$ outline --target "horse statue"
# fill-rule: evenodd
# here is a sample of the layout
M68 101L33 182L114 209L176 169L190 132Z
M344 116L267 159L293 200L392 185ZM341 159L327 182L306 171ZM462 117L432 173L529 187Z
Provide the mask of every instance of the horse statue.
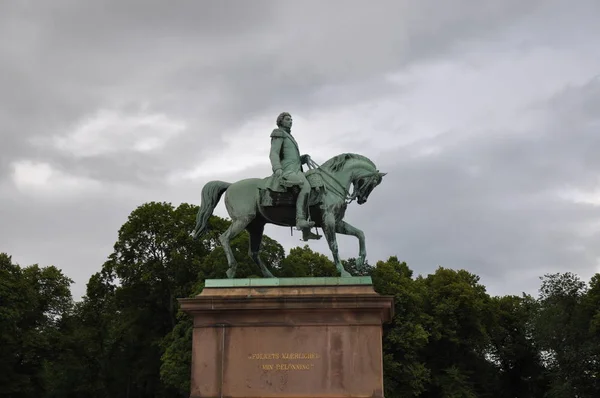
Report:
M249 255L260 268L264 277L273 278L272 274L260 258L260 247L264 230L264 226L268 223L281 226L291 227L295 226L295 200L299 190L290 190L279 192L269 189L273 184L273 176L265 178L250 178L231 183L220 181L211 181L205 184L202 190L201 206L197 214L195 227L191 234L195 240L207 231L209 219L224 192L226 209L232 221L230 226L219 238L227 258L229 267L226 273L228 278L235 278L237 264L229 242L246 228L250 236ZM308 203L308 213L315 226L322 229L331 251L336 268L342 277L352 276L343 266L339 257L336 233L355 236L359 243L359 253L356 263L358 269L364 267L366 256L365 236L363 232L343 220L347 205L355 200L360 205L364 204L375 187L380 184L385 173L379 172L373 162L365 156L351 153L344 153L331 158L320 166L311 161L306 176L311 188ZM354 188L350 194L351 184Z

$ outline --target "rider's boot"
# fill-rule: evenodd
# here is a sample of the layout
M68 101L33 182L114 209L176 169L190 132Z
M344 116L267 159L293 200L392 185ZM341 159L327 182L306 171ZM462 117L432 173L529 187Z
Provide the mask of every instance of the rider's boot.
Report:
M314 240L319 240L321 237L321 235L315 234L311 232L310 228L304 228L303 230L302 228L303 240L303 241Z
M315 223L306 219L307 218L305 214L306 203L310 192L311 191L302 189L299 194L297 199L296 208L296 225L297 229L305 231L306 229L310 230L315 224Z

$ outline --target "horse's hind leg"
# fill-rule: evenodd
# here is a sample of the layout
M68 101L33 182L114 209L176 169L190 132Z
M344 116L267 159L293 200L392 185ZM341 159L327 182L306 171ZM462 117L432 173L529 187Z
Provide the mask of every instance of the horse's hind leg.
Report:
M243 230L244 230L250 221L247 219L234 219L228 229L221 235L219 239L222 245L226 255L229 267L226 273L228 278L234 278L237 268L237 263L230 245L230 241L236 236Z
M274 276L264 264L260 257L260 247L263 235L264 229L265 224L256 220L247 227L249 234L249 255L252 259L260 268L262 272L264 277L269 278L273 278Z

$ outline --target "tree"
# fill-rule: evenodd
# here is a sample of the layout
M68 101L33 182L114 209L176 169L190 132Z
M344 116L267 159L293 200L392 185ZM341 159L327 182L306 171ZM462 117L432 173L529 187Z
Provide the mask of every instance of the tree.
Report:
M236 278L253 278L262 277L262 273L259 268L254 262L248 254L249 250L249 235L247 231L243 231L230 242L237 264ZM225 273L228 267L227 259L224 251L221 246L216 246L211 252L204 257L200 265L201 280L205 279L226 278ZM285 258L285 252L282 246L276 241L265 235L262 240L260 255L263 262L268 267L274 275L280 274L283 259Z
M418 397L425 389L427 384L430 380L430 373L421 356L421 350L428 344L429 334L423 326L426 319L423 315L423 297L419 287L412 278L413 273L404 262L400 263L396 257L391 257L386 261L378 261L372 272L372 277L375 290L380 294L394 296L395 314L390 324L384 325L383 345L384 357L384 377L385 397Z
M8 254L0 253L0 397L90 398L113 397L133 398L189 396L192 331L191 317L178 310L177 298L194 296L201 292L206 278L224 278L228 264L218 238L231 222L214 216L209 219L209 231L197 242L188 235L195 223L197 206L150 202L135 208L120 229L113 251L99 271L89 279L85 297L74 304L69 289L72 281L55 266L18 266ZM572 273L552 274L543 276L538 299L527 295L490 297L478 277L464 270L452 270L440 267L431 275L414 277L411 269L395 256L358 270L354 257L342 262L353 275L371 275L377 293L394 296L395 314L391 322L383 326L384 382L386 397L420 397L569 398L596 397L600 388L600 274L594 275L588 284ZM285 277L315 277L338 276L333 261L306 246L293 248L287 256L279 243L264 235L261 256L276 276ZM244 231L231 242L238 265L237 277L261 277L261 272L248 255L248 234Z
M344 267L351 275L356 276L370 276L373 271L373 267L365 260L364 266L358 269L356 262L356 258L350 258L346 260L341 260Z
M313 251L307 244L303 248L297 247L290 250L290 252L281 263L281 268L278 274L282 277L329 277L338 276L336 268L332 261L324 255Z
M47 398L54 398L87 397L98 398L109 396L118 396L120 392L120 386L126 383L127 363L120 358L121 350L121 342L115 332L118 316L115 297L114 273L105 270L92 275L87 285L86 294L80 302L76 303L71 314L65 319L63 331L63 351L48 370L47 382L48 386Z
M423 350L423 357L431 373L431 380L423 397L493 397L495 392L490 387L494 382L495 369L485 355L489 342L488 328L492 320L490 313L490 298L476 276L464 270L457 271L439 267L436 272L425 277L419 277L416 281L422 290L423 308L427 320L425 329L430 335L428 344Z
M164 353L161 359L160 377L162 382L177 390L179 394L183 397L189 396L192 352L192 339L193 327L192 318L181 311L178 314L178 322L175 327L170 333L166 335L162 342Z
M177 323L171 332L166 335L161 344L164 350L161 360L160 377L163 383L176 390L183 397L188 397L190 389L191 353L193 324L189 315L180 311L177 315ZM190 296L200 294L204 286L204 279L223 277L228 266L226 257L222 247L216 245L210 253L203 258L200 264L200 275ZM245 230L231 241L231 246L238 263L236 277L259 277L259 268L248 255L249 241L249 234ZM261 245L261 256L264 262L277 273L281 270L285 256L284 249L279 243L265 235ZM222 225L224 230L228 225ZM221 222L217 218L216 222Z
M114 246L114 250L100 272L93 275L88 283L86 295L64 322L63 344L66 350L47 368L48 397L106 397L150 397L171 396L173 391L160 382L159 371L163 349L160 344L165 335L171 331L176 322L177 297L186 297L197 282L201 259L211 250L213 235L199 242L192 242L188 232L194 224L196 208L185 204L175 208L169 204L152 202L143 205L134 210L119 231L119 238ZM218 228L226 224L225 220L214 218Z
M550 391L546 394L550 397L585 397L597 395L599 389L598 372L600 357L600 348L598 334L594 332L594 315L597 310L598 299L597 294L597 276L591 280L591 289L574 273L546 274L542 279L539 301L540 309L534 320L536 339L544 356L545 364L548 370L551 381Z
M590 349L588 360L586 367L589 373L588 374L585 391L590 394L600 391L600 273L596 273L591 279L589 283L587 293L583 301L583 310L585 318L588 320L588 342Z
M45 382L46 368L62 351L62 325L72 306L70 287L72 280L62 274L60 270L54 266L44 267L33 265L23 268L12 262L12 257L0 252L0 327L0 396L15 397L38 397L44 395L46 388Z
M490 329L490 349L488 355L499 370L497 396L509 398L515 397L532 398L543 396L546 389L546 376L539 349L534 338L534 326L532 321L539 308L538 304L534 298L528 295L512 296L494 297L491 301L490 312L493 316L493 323Z

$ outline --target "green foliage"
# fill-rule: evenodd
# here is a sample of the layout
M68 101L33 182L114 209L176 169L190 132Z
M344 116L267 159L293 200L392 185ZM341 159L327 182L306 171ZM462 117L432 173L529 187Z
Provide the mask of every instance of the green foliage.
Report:
M47 389L45 372L48 364L57 358L63 343L61 333L64 320L73 305L70 290L71 280L65 276L55 266L43 267L34 265L23 268L12 262L12 257L0 252L0 396L13 397L42 397Z
M184 204L176 208L167 203L150 202L134 210L119 231L118 239L114 246L114 251L102 269L108 280L119 280L119 285L114 288L114 314L106 330L110 345L107 349L109 370L106 387L112 396L119 396L125 392L130 396L170 396L176 391L160 381L161 358L164 351L162 344L164 338L177 324L177 298L189 296L201 272L202 259L214 244L210 236L199 242L194 242L189 235L190 227L194 222L197 208ZM119 369L119 373L113 374L111 369Z
M600 336L596 330L597 315L600 301L598 295L600 274L596 274L588 286L577 275L570 273L544 275L540 289L539 310L534 319L535 325L535 337L543 354L547 371L552 382L547 395L551 397L579 397L596 396L600 390Z
M120 229L113 253L87 284L86 294L80 302L73 303L69 289L72 282L55 267L19 266L6 254L0 254L0 397L132 398L189 396L192 330L191 317L178 310L177 298L194 296L202 291L206 278L224 278L227 262L217 237L229 226L229 221L213 216L209 221L209 230L200 241L193 241L189 235L195 222L197 206L150 202L135 209ZM513 398L596 397L600 389L600 273L586 283L572 273L546 275L542 279L539 297L523 296L490 297L476 275L464 270L438 268L433 274L416 276L406 263L391 257L374 265L356 268L356 258L343 261L344 266L355 275L371 275L377 293L394 297L394 318L383 327L384 381L386 397L458 398L473 397ZM262 258L278 277L337 276L334 264L325 256L305 246L292 249L287 256L279 243L265 236L262 243ZM248 235L245 231L231 242L238 264L238 277L259 277L261 272L248 255Z
M489 349L488 356L499 372L497 397L514 397L532 398L542 396L547 382L539 348L533 336L534 330L533 320L537 313L539 306L535 299L527 294L521 297L513 296L496 297L492 298L490 311L493 316L493 323L489 331L491 342Z
M389 398L418 396L425 391L426 386L430 379L430 372L425 363L421 360L420 352L428 343L429 335L424 326L426 319L422 313L423 305L423 297L416 282L412 278L412 272L405 263L400 263L396 257L390 257L386 262L378 261L372 273L372 277L375 290L380 294L394 296L395 306L394 317L391 323L384 326L383 348L384 352L385 396Z
M357 276L370 276L373 271L373 267L369 265L368 261L366 261L362 268L357 267L356 258L350 258L346 260L341 260L342 264L347 271L352 275Z
M161 359L162 363L160 370L160 377L162 382L178 391L181 396L187 397L190 390L191 354L192 342L193 325L191 317L180 310L177 315L178 322L171 332L165 336L161 345L164 349L164 353ZM204 287L204 281L201 281L192 293L190 297L200 294Z
M422 353L431 373L431 380L424 397L435 397L475 396L479 397L494 396L489 389L489 376L492 371L492 365L484 356L489 343L488 329L490 322L489 310L490 299L478 277L464 270L457 271L439 267L434 274L417 278L416 282L423 290L423 311L427 317L426 328L430 334L429 342Z
M161 359L162 363L160 370L160 378L166 384L176 389L182 397L186 397L190 390L190 377L192 345L192 335L193 327L191 318L181 311L178 315L178 322L171 332L165 338L162 343L164 349L164 353Z
M282 277L324 277L337 276L337 271L333 262L324 255L315 252L310 249L307 244L302 248L298 247L291 249L289 255L283 259L278 275Z
M245 230L229 242L238 264L236 278L254 278L263 277L259 268L254 262L249 255L249 235ZM200 265L201 279L226 278L226 271L228 267L225 252L221 246L217 246L209 253L204 257ZM285 252L282 246L277 242L265 235L262 240L261 251L260 255L262 260L277 273L285 256Z

